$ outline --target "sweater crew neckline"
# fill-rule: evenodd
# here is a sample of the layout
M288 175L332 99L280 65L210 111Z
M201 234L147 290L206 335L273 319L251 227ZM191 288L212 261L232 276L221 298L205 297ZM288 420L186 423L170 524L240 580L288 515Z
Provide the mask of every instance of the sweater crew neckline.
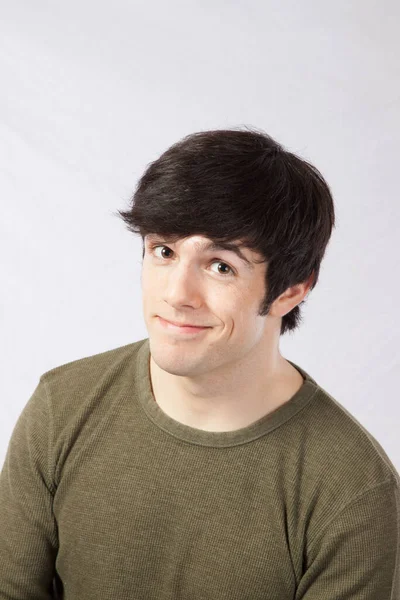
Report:
M304 379L302 387L286 402L276 409L247 426L236 430L223 432L208 431L191 427L172 418L163 411L156 401L152 388L150 370L150 347L149 338L145 338L136 355L135 379L139 392L139 402L147 416L158 428L180 440L197 445L215 447L228 447L250 442L272 431L293 417L307 405L315 395L318 389L318 384L306 371L293 362L287 359L290 364L300 372Z

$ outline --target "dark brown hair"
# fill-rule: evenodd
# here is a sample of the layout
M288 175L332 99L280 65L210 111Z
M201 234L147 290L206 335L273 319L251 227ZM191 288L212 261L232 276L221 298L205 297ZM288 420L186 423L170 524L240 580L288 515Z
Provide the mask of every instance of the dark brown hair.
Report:
M117 212L132 233L141 235L143 240L148 233L156 233L176 240L194 235L203 235L215 241L241 240L247 247L261 254L267 263L266 278L266 293L259 310L259 316L266 316L274 300L290 287L305 282L313 275L312 290L318 281L320 266L335 223L334 204L330 189L320 172L310 163L289 151L262 130L247 127L240 129L202 131L188 135L168 148L158 159L150 163L138 183L129 210ZM282 317L281 334L295 330L302 321L300 304Z

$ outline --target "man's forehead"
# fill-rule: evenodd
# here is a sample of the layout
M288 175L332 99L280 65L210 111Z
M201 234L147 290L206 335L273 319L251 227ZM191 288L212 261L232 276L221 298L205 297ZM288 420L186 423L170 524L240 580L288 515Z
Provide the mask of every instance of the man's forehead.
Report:
M217 243L212 238L198 234L189 236L179 236L175 234L164 234L150 233L145 236L148 240L156 239L160 239L172 241L178 241L191 240L195 246L199 245L203 245L213 243ZM239 239L235 239L225 243L232 244L242 247L247 247L243 240Z

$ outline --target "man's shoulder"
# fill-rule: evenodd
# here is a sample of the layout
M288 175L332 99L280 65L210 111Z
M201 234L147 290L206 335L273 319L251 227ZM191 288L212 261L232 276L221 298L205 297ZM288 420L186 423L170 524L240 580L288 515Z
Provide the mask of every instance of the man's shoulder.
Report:
M75 400L79 403L94 390L109 390L123 381L132 376L135 366L135 358L146 339L142 339L135 342L83 357L56 366L44 372L40 377L40 382L45 386L53 406L67 403L73 404Z
M326 476L334 490L345 486L349 493L371 488L380 483L390 481L400 486L400 476L389 456L376 438L347 407L317 383L317 390L312 402L306 411L307 415L307 445L315 459L311 465L316 477Z
M99 365L101 367L112 362L116 359L120 359L131 354L143 344L144 340L140 340L135 342L112 348L104 351L89 355L86 355L71 361L57 365L42 373L42 377L48 379L64 375L68 375L72 372L79 370L85 370L98 367Z
M363 501L387 506L392 500L396 502L399 510L400 488L400 476L393 463L384 449L374 436L347 407L317 383L311 400L288 424L289 429L285 434L285 443L291 450L286 453L287 487L291 499L295 495L299 507L300 520L309 524L305 536L310 547L319 539L330 524L352 506L361 518L365 505ZM295 492L293 492L293 480L295 483Z

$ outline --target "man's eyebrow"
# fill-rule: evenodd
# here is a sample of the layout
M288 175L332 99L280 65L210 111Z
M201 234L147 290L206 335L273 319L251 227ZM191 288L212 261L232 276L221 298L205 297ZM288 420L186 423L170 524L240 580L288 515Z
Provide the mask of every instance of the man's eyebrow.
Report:
M253 270L254 267L251 261L244 255L240 249L243 245L238 244L231 242L214 242L210 241L212 242L208 242L197 244L195 244L195 248L200 252L205 251L215 252L225 250L235 253L238 257L244 264L249 270Z
M254 270L254 266L252 262L244 255L240 248L245 245L227 241L217 242L211 241L209 242L199 242L194 244L195 250L200 253L203 252L213 252L225 250L233 252L242 262L245 266L250 271ZM165 236L159 236L156 234L149 234L147 237L151 240L154 238L160 238L170 243L174 243L174 241Z

